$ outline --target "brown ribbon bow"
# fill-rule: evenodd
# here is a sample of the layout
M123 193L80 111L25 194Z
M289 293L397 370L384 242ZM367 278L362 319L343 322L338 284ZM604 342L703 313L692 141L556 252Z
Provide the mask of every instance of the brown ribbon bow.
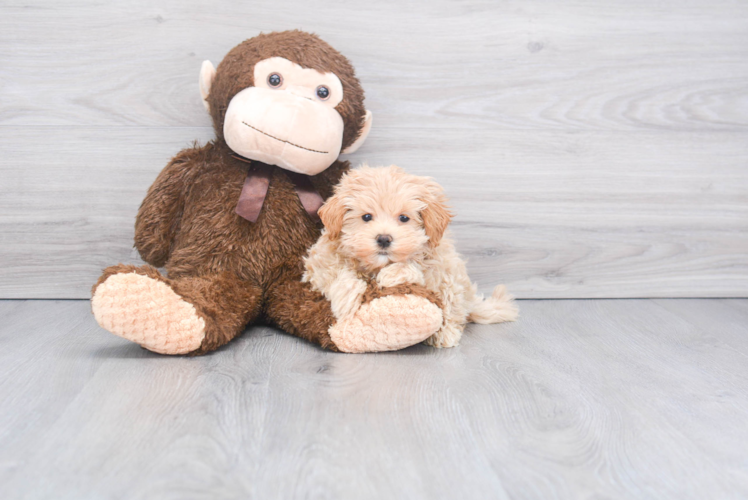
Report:
M236 155L231 155L235 158L252 164L244 183L235 211L240 216L254 223L258 220L269 186L273 167L262 163L252 161ZM291 172L285 172L294 184L296 192L305 210L313 220L319 221L318 211L324 202L322 198L316 190L308 176Z

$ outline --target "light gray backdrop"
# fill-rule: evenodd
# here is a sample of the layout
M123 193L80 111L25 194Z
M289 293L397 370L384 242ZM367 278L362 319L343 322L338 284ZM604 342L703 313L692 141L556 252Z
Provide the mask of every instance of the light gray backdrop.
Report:
M374 128L366 145L350 159L355 163L397 164L415 173L431 175L445 185L457 214L453 229L471 272L484 291L502 281L519 297L667 297L748 296L748 3L722 0L612 1L346 1L198 2L193 0L107 2L44 0L0 3L0 298L86 298L103 266L138 260L132 246L134 215L149 185L169 158L196 139L204 142L212 137L209 119L200 102L197 79L204 58L217 64L232 46L260 32L296 28L316 32L352 60L367 92L366 106L374 112Z

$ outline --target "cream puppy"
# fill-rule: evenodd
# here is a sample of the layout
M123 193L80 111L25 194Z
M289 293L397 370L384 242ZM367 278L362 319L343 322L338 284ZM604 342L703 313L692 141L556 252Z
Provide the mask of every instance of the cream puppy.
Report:
M470 282L464 262L456 251L447 230L452 216L447 207L443 189L433 179L408 174L396 166L377 168L364 166L346 174L336 187L335 193L318 212L326 229L306 256L304 280L327 297L336 318L341 319L354 313L360 306L368 281L374 280L382 288L407 283L419 284L436 293L442 302L444 321L442 328L425 342L436 347L451 347L457 345L467 322L488 324L516 320L518 309L503 285L497 286L486 301L478 294L476 285Z

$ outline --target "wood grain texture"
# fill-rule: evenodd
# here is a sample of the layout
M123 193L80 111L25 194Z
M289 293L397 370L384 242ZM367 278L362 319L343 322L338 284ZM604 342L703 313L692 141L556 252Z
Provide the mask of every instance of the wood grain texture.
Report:
M216 2L208 9L194 1L109 2L40 0L26 4L0 4L0 263L0 298L84 298L103 267L114 263L139 261L132 249L132 220L146 189L170 157L194 140L208 141L212 134L196 85L201 60L217 62L239 41L263 31L298 28L315 31L353 60L367 93L367 105L376 115L372 137L352 159L377 164L397 163L416 173L433 175L447 187L458 215L454 228L460 250L470 259L470 270L484 291L503 281L520 297L748 297L748 3L696 0L685 2L521 2L517 1L421 2Z
M210 125L197 92L197 75L203 59L217 63L237 42L263 31L300 28L318 33L353 60L381 129L396 126L532 129L711 130L745 129L748 124L748 103L745 89L748 83L748 5L728 0L664 1L654 6L646 0L545 2L473 0L459 3L443 1L403 3L395 0L336 2L281 0L273 2L216 2L209 9L196 1L64 2L38 0L27 5L3 5L0 20L0 64L4 93L0 109L0 123L17 125L178 126Z
M439 350L420 345L397 353L362 355L332 354L270 328L256 327L222 350L201 358L161 357L98 329L85 301L0 301L0 384L0 487L4 498L395 498L662 499L744 498L748 493L748 429L747 300L599 300L521 301L522 321L501 325L470 325L459 348Z

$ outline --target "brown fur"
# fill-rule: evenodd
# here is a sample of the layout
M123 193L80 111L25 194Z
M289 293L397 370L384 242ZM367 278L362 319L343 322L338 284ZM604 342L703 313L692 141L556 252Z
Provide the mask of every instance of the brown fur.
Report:
M234 210L250 165L233 157L227 146L215 141L205 146L182 151L162 172L147 194L136 219L136 247L146 261L155 266L165 265L170 278L164 278L153 268L145 266L136 271L166 282L178 294L193 305L206 323L206 336L197 354L209 352L232 340L249 323L261 318L290 332L328 348L334 348L327 331L334 320L328 302L299 281L301 276L301 257L319 235L320 225L309 217L296 195L295 187L284 170L274 167L264 206L256 224L235 215ZM313 181L323 195L329 195L334 183L349 167L348 162L337 162ZM117 266L104 272L130 272L131 268Z

